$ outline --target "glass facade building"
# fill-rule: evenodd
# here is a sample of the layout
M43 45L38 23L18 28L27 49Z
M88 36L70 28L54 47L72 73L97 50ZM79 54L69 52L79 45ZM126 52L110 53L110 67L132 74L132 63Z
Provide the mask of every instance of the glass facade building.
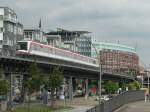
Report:
M92 42L93 46L95 47L94 49L92 46L92 49L91 56L95 58L97 57L97 55L95 49L96 48L98 51L104 50L105 49L114 50L121 51L125 52L136 53L136 49L133 47L128 46L120 44L111 43L101 42Z
M61 48L75 52L83 55L91 57L91 37L88 35L87 34L91 32L85 31L74 31L66 30L59 28L58 27L57 31L52 31L48 33L46 33L46 37L48 37L50 41L50 38L53 38L53 41L57 39L54 39L54 37L58 37L60 38L59 43L61 43L59 47L60 48ZM58 45L53 45L56 46Z

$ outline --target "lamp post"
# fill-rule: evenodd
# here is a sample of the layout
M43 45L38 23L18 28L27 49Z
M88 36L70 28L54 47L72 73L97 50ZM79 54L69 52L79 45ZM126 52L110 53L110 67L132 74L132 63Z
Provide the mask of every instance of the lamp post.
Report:
M101 89L102 77L102 64L100 56L100 50L99 52L99 106L101 103Z
M100 55L100 51L98 52L96 48L92 43L93 42L90 42L96 53L99 66L99 106L100 106L101 102L101 89L102 75L102 65ZM99 107L99 108L100 108L100 107Z
M142 89L143 87L143 82L144 78L143 80L143 75L141 76L142 84Z
M148 96L149 94L149 88L150 90L149 83L149 73L148 75L149 72L147 70L147 74L148 82Z

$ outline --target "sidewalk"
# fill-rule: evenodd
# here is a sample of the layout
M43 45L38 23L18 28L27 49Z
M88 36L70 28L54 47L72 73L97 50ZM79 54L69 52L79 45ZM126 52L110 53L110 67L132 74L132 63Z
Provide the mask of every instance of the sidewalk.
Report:
M147 102L141 101L138 102L130 103L123 106L114 112L150 112L150 101Z
M64 99L63 101L57 100L57 104L59 105L72 106L88 106L92 107L98 104L98 101L95 101L96 98L94 97L90 97L87 99L83 98L85 97L82 97L78 98L74 98L71 102L68 98L66 101Z
M66 110L68 109L64 110L58 110L54 112L85 112L89 109L93 107L83 106L73 106L72 105L73 109Z
M98 102L97 100L96 102L94 97L90 97L87 99L84 98L86 97L83 97L79 98L74 98L71 102L70 100L62 101L59 100L58 102L57 100L57 104L63 106L61 105L71 107L74 109L64 110L60 112L87 112L85 111L93 107L98 104ZM58 112L60 111L55 111Z

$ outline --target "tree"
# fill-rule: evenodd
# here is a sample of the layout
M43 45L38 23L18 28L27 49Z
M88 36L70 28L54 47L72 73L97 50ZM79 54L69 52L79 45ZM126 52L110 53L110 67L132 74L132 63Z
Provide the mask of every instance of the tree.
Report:
M136 90L140 89L141 85L138 81L135 81L129 84L129 89L132 90Z
M43 83L43 76L40 69L38 67L36 63L35 62L33 63L29 66L29 71L25 85L25 87L28 93L28 109L29 111L30 103L30 98L31 94L38 92L40 89L40 87Z
M115 90L116 92L119 87L119 84L115 82L111 81L107 81L104 85L104 89L105 89L107 93L112 94L110 93L115 93Z
M129 85L129 90L136 90L136 88L133 83L129 83L128 87Z
M47 81L45 86L46 86L47 89L50 89L51 93L51 97L52 101L51 105L54 109L55 107L55 96L54 92L57 91L55 90L59 88L63 80L63 73L61 69L60 71L60 66L59 68L58 66L54 68L52 72L52 74L50 74L50 76Z
M2 65L0 65L0 95L1 97L0 102L5 100L6 102L7 95L10 89L10 85L8 81L6 80L5 76ZM9 104L8 106L10 106Z
M40 69L38 67L36 63L32 63L34 64L31 64L29 68L29 72L28 77L26 82L26 86L28 90L28 93L31 94L34 92L36 92L40 90L40 87L43 83L43 76Z
M0 95L2 96L6 96L9 91L9 88L10 86L8 82L5 77L2 66L0 64Z
M126 89L128 86L129 85L125 83L121 83L120 87L124 90L126 90Z

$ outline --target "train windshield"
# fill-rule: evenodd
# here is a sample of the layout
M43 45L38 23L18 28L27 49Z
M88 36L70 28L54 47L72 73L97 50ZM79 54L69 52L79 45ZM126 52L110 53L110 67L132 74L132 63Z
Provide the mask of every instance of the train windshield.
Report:
M19 50L27 50L27 42L18 42Z

